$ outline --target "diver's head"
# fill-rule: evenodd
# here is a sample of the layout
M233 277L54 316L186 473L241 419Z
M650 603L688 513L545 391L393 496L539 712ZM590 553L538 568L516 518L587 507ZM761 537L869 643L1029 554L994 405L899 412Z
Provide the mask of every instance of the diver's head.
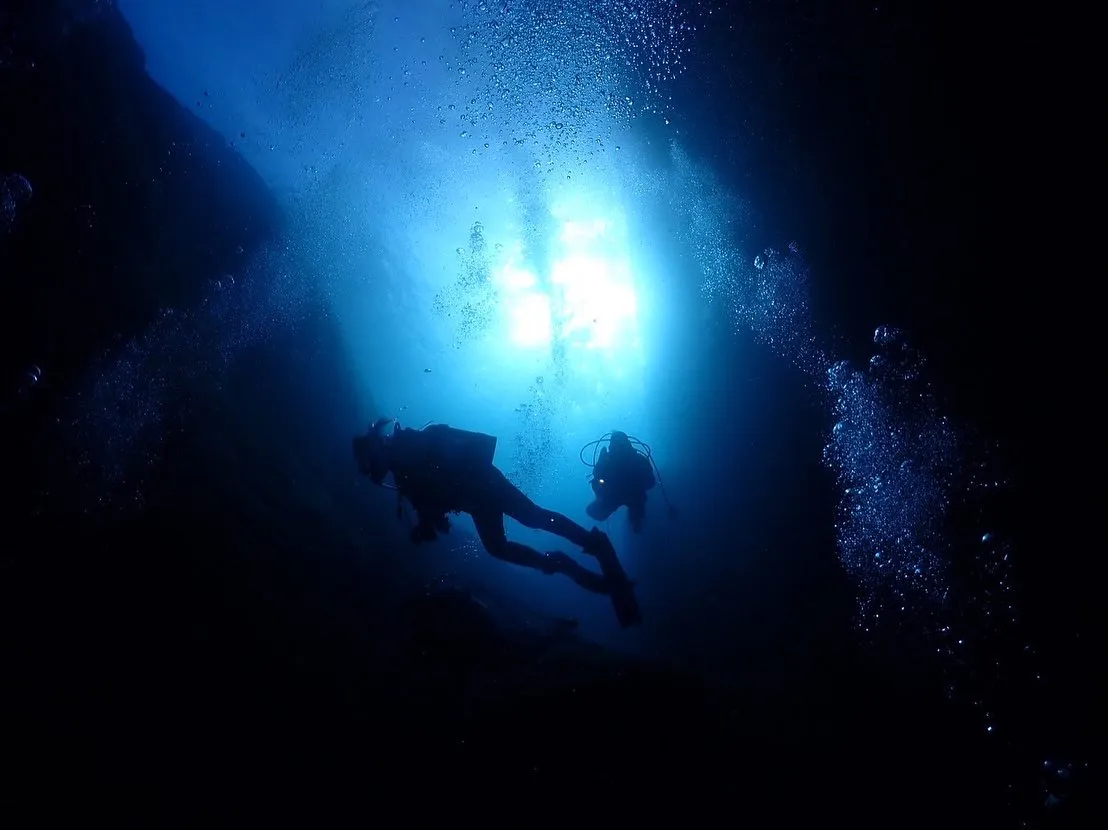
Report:
M388 449L399 425L393 418L380 418L370 428L367 434L355 437L352 443L353 454L361 473L370 477L375 484L382 484L389 470Z
M632 447L628 435L621 431L613 430L610 436L609 442L611 449L631 449Z

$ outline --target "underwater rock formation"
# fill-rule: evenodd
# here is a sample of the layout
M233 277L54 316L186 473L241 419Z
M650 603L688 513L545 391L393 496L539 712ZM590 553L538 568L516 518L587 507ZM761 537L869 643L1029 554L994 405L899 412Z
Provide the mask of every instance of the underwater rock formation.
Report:
M0 8L0 99L3 103L0 162L0 403L5 415L27 409L29 397L38 416L50 409L50 401L66 395L93 355L116 347L143 330L161 309L194 304L209 280L234 271L280 222L276 204L262 180L219 134L149 79L143 53L119 10L105 0L14 0Z

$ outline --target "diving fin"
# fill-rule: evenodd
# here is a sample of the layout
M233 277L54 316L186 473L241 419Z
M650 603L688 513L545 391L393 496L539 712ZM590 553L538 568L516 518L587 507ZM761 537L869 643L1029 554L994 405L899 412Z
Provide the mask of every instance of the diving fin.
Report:
M608 586L608 594L622 628L626 628L642 623L641 611L634 594L634 585L628 578L607 535L594 527L592 531L596 543L590 546L589 552L596 558Z

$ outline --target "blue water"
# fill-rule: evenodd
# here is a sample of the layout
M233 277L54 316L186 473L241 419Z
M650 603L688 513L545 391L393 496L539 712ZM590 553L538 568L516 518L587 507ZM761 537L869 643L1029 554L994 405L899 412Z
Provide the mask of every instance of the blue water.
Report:
M657 493L651 500L651 534L635 539L618 515L607 524L649 608L659 585L734 567L728 559L757 560L739 533L734 551L719 552L723 517L748 516L766 480L822 458L826 485L838 506L827 534L858 591L859 626L877 625L887 601L929 611L941 607L949 588L944 520L949 505L962 496L960 430L927 397L900 394L904 383L930 384L904 334L883 326L873 337L873 363L845 363L818 334L801 238L764 249L747 243L756 207L686 148L671 96L701 27L711 26L711 8L638 2L600 14L584 6L437 4L288 4L123 2L154 78L223 134L281 196L288 219L286 234L246 268L274 275L262 296L245 296L232 275L214 285L212 321L184 325L170 318L116 372L129 378L160 351L188 353L190 325L215 325L224 361L252 340L296 324L311 297L324 294L354 376L359 403L347 416L351 434L384 413L416 427L435 420L498 435L497 464L537 501L582 521L588 491L578 449L614 427L649 442L669 489L687 514L682 526L669 522ZM543 611L578 616L590 634L611 644L649 649L659 613L637 634L619 633L604 603L554 579L519 572L479 555L464 517L449 544L466 570ZM386 514L390 497L366 492L366 510ZM784 447L778 430L791 419L805 426ZM550 543L518 527L512 535L541 546ZM213 361L207 352L180 362L195 368ZM682 560L662 554L676 544L690 548ZM135 406L137 419L157 408L151 402ZM705 539L689 545L690 526Z
M138 509L169 435L188 428L193 413L168 403L166 390L186 382L240 388L303 422L301 478L288 484L307 503L347 517L353 556L401 558L412 582L447 577L527 616L577 619L581 636L616 650L659 658L726 675L756 673L789 656L764 650L782 639L816 653L826 633L802 620L840 620L863 642L899 643L933 658L949 698L973 703L982 733L997 730L996 708L966 665L966 653L990 654L1020 623L1012 540L981 505L1011 487L994 445L945 406L942 386L911 334L886 321L830 338L842 326L815 302L813 285L832 278L814 271L804 252L812 227L765 227L767 181L744 191L724 164L703 151L711 136L673 94L697 85L686 68L719 14L709 3L626 0L597 9L584 2L299 2L119 0L156 81L224 137L276 193L286 220L280 234L233 273L212 275L205 302L195 309L166 309L145 334L98 362L71 413L69 438L94 460L105 501L121 512ZM648 442L679 518L669 516L660 489L651 492L646 533L636 537L620 512L604 525L638 589L645 624L622 632L607 602L563 580L511 567L484 554L465 516L435 545L410 548L391 493L359 480L348 454L350 437L384 414L413 427L437 421L498 436L496 464L535 501L584 523L590 494L579 448L615 428ZM247 378L242 362L254 346L298 341L323 330L326 348L304 357L286 395L279 374ZM5 179L2 221L26 200L21 181ZM508 522L509 536L547 550L560 542Z

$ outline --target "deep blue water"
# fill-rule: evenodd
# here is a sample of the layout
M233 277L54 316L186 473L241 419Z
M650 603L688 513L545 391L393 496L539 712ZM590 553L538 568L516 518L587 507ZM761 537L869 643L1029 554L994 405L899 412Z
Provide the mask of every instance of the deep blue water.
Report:
M1095 582L1082 532L1053 523L1057 476L1029 388L1060 381L1029 381L1031 292L994 234L1028 229L996 185L998 120L1010 98L979 58L986 21L911 4L589 3L148 2L16 4L0 18L0 93L12 102L0 149L0 236L10 540L3 558L13 722L27 733L20 789L80 779L109 804L139 786L169 803L200 767L226 786L240 767L310 786L364 779L468 787L468 776L558 788L580 775L624 792L665 788L699 809L738 798L784 821L818 813L869 825L1081 823L1097 766ZM393 496L356 475L349 439L382 414L416 427L432 420L497 435L496 463L533 499L584 523L590 494L578 450L612 428L649 443L677 518L654 489L643 535L631 534L622 511L603 525L636 585L644 624L621 631L606 599L487 556L463 515L447 538L415 548ZM561 543L509 522L509 536L551 550Z

